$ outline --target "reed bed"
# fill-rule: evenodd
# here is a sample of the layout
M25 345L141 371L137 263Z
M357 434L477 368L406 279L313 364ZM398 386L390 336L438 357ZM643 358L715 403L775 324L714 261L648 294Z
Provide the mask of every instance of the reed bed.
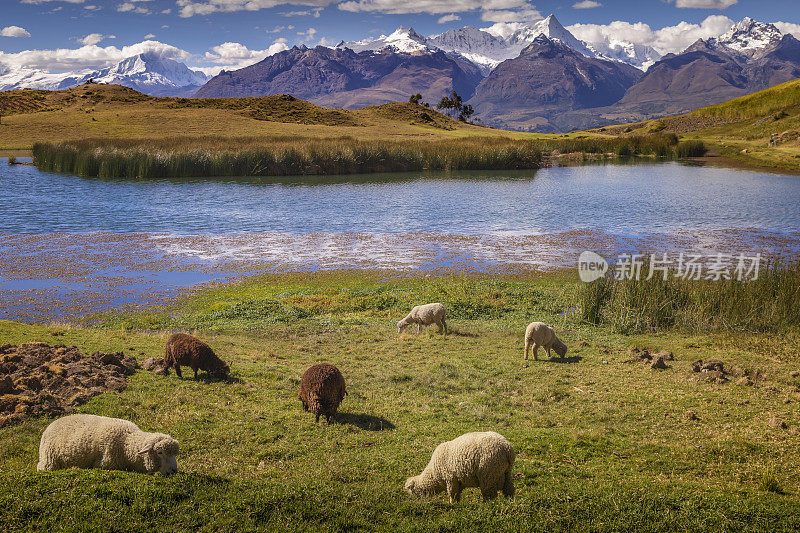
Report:
M542 157L538 148L530 142L509 140L494 141L490 144L478 141L400 142L366 142L349 139L318 140L275 138L266 143L246 140L236 147L214 148L206 141L202 147L193 147L178 141L167 141L154 148L139 142L84 141L56 144L35 144L33 151L35 164L42 170L72 173L82 176L108 178L143 178L241 176L274 176L348 174L442 170L534 169L541 167Z
M658 135L611 138L585 138L530 140L480 137L439 141L368 142L345 137L327 139L292 137L242 138L234 139L218 137L189 138L183 137L152 140L85 140L60 143L36 143L33 149L34 162L41 170L76 174L87 177L114 178L175 178L237 176L280 176L354 174L389 172L536 169L544 164L543 152L603 154L616 157L651 156L666 158L687 157L705 152L702 144L680 143L675 135Z
M603 278L583 286L580 294L582 319L590 323L611 325L617 332L627 334L644 333L675 329L699 333L711 331L722 332L800 332L800 260L792 263L772 262L763 267L757 279L752 281L724 280L687 280L655 276L649 280L645 279L618 280L611 278Z

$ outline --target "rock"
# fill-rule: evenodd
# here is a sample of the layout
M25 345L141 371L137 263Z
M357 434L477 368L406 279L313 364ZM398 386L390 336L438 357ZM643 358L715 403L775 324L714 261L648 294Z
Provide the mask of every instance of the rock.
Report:
M666 351L661 351L653 355L654 358L659 357L660 357L665 361L673 361L674 359L674 354L670 351L668 351L664 350Z
M153 372L154 374L162 376L166 376L169 375L169 369L166 367L161 366L163 367L157 367Z
M717 360L711 360L703 364L701 368L701 372L706 372L713 371L724 372L724 366L722 362Z
M155 371L153 370L163 365L164 361L162 358L151 357L151 358L146 359L142 365L142 368L147 371Z
M659 356L654 358L650 366L654 369L667 369L668 367L665 362L663 358Z
M691 421L695 421L699 420L699 418L693 410L688 410L685 414L685 416L686 420Z
M784 421L776 417L773 417L770 421L769 423L770 427L774 428L775 429L787 429L788 427L787 423Z

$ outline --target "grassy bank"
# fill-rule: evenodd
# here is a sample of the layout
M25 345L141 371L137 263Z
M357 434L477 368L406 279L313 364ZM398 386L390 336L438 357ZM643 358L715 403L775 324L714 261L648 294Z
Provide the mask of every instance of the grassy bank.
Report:
M227 383L185 380L138 371L127 390L94 398L79 411L128 418L148 430L166 430L181 441L180 474L168 479L121 472L81 471L35 472L38 436L50 420L38 419L0 430L0 529L37 531L56 529L147 529L163 531L271 529L329 531L384 529L412 530L647 531L790 531L800 527L798 415L800 352L796 328L769 333L689 331L665 325L645 334L623 335L609 323L592 324L581 318L582 285L563 275L491 278L455 276L396 278L377 273L334 272L264 276L203 292L169 309L131 315L105 315L97 326L0 324L0 342L14 344L33 340L77 346L86 352L122 350L142 358L161 355L171 327L192 328L231 364L234 380ZM450 507L444 495L418 502L402 491L404 478L422 471L435 445L465 432L490 429L503 433L517 448L515 499L483 503L475 490L466 491L462 503ZM309 364L329 360L343 370L349 391L334 426L317 426L296 400L298 379ZM552 323L570 349L567 360L522 363L522 331L531 319ZM397 333L395 324L412 303L442 300L450 310L451 335ZM699 381L688 365L697 358L722 360L730 372L749 377L746 384ZM676 359L662 372L628 361L630 347L673 351Z
M675 135L656 134L619 138L568 138L530 141L498 137L474 137L454 140L422 141L362 141L347 137L328 139L285 137L231 139L210 137L200 140L182 137L145 142L134 140L84 140L57 144L37 143L33 149L34 162L41 170L71 173L88 177L115 178L146 178L224 176L270 176L356 174L383 172L535 169L547 163L542 153L560 161L571 162L575 155L606 159L613 158L648 157L675 159L702 155L705 151L703 143L680 142Z

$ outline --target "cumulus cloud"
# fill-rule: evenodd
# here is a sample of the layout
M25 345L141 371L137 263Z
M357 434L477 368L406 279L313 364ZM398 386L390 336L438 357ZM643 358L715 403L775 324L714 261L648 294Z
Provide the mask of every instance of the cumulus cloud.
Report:
M194 68L203 72L208 75L215 75L224 70L234 70L242 68L258 62L269 56L288 50L287 40L283 38L278 38L266 50L251 50L246 46L239 43L227 42L214 47L210 51L205 53L205 61L218 64L218 66L210 67Z
M119 48L114 46L102 47L95 45L87 45L74 49L27 50L15 53L0 52L0 63L13 67L25 67L53 72L81 71L99 69L113 65L129 57L144 53L152 53L163 58L184 61L192 56L189 53L174 46L151 40L147 40L136 44Z
M298 36L303 37L304 42L305 41L311 41L314 37L316 35L317 31L316 29L312 27L313 28L308 28L306 31L298 32L297 33Z
M600 7L603 5L601 3L593 0L584 0L573 4L572 7L576 9L588 9Z
M461 20L461 17L455 14L450 14L441 17L436 21L440 24L443 24L449 22Z
M132 2L125 2L118 5L116 10L119 12L132 12L132 13L148 15L152 12L147 8L142 6L138 6Z
M17 26L9 26L3 28L0 32L0 36L7 37L26 38L31 37L31 34L25 29L21 27Z
M738 0L673 0L677 8L692 8L715 9L725 9L738 3Z
M795 38L800 39L800 24L791 23L783 22L776 22L772 24L774 24L782 33L787 34L792 34Z
M306 10L282 12L278 14L286 17L301 16L312 16L315 18L320 18L321 14L322 8L315 8L310 10Z
M146 40L153 39L156 37L154 34L150 33L144 36L145 41Z
M98 33L91 33L82 38L78 39L78 42L84 45L95 45L99 43L105 39L112 39L117 38L113 35L105 35Z
M191 17L197 15L208 15L217 12L254 11L271 8L282 5L290 4L295 5L315 7L326 7L335 0L202 0L198 1L194 0L177 0L177 5L181 8L179 13L181 17Z
M579 39L591 43L601 43L616 40L623 40L652 47L664 54L681 52L699 39L706 39L719 36L727 31L735 22L724 15L714 15L708 17L699 24L694 24L683 21L676 25L654 30L648 24L640 22L634 23L622 21L614 21L607 25L587 24L576 24L566 28Z
M533 8L527 0L489 0L485 1L477 0L412 0L400 2L396 0L350 0L339 3L337 7L341 10L353 12L376 12L388 14L406 14L421 13L438 14L474 11L480 10L484 12L504 11Z

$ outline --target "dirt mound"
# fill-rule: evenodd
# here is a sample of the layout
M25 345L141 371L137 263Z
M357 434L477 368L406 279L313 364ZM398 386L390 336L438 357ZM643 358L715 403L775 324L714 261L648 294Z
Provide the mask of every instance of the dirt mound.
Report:
M652 369L668 369L669 367L666 362L675 360L673 352L667 351L662 351L652 354L647 350L636 347L632 347L629 352L633 357L623 362L628 363L638 362L640 363L649 364Z
M60 345L51 346L44 343L27 343L19 346L7 345L0 346L0 428L29 418L45 414L54 415L69 412L92 397L110 390L120 391L127 387L127 376L132 375L139 366L134 356L125 356L122 352L112 353L95 352L91 356L83 354L75 347Z
M729 381L729 373L725 370L723 362L716 360L711 360L704 362L701 358L691 363L691 368L692 372L697 373L700 381L714 382L718 384L723 384Z

